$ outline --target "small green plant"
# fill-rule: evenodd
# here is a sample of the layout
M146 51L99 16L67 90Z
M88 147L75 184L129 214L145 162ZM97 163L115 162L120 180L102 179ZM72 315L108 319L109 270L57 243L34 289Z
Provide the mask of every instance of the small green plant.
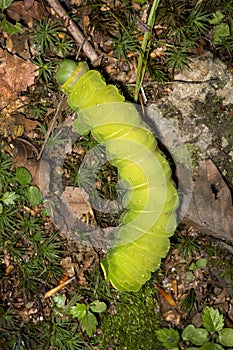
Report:
M59 39L56 43L56 53L61 55L63 56L67 55L70 50L71 50L73 43L73 41L67 39L67 34L66 36L65 34L61 36L61 39L59 35Z
M39 72L38 77L38 79L41 78L48 84L50 80L51 80L54 73L55 63L54 61L46 60L41 56L37 56L33 61L34 64L38 66L39 67L35 70Z
M214 27L214 34L213 32L214 44L216 44L221 43L223 38L229 37L233 27L233 21L230 22L230 24L226 22L224 22L225 18L225 16L221 11L217 10L216 12L212 14L213 18L209 20L210 24L212 24Z
M28 286L28 292L31 288L30 285L35 284L38 289L38 280L39 276L51 278L56 275L61 268L58 262L61 254L61 249L62 243L58 241L55 234L47 236L45 231L43 234L44 226L42 216L39 211L37 215L33 214L33 207L41 203L42 197L38 187L30 185L32 178L30 173L26 168L22 167L17 168L16 172L11 171L12 165L9 157L5 153L0 153L0 223L0 254L7 253L15 262L20 261L20 265L19 274L22 278L19 284L26 290ZM28 260L22 263L21 257L28 251Z
M31 205L35 206L41 203L42 199L42 196L40 191L38 187L30 184L32 180L31 174L30 173L27 169L23 167L19 167L16 171L16 178L18 181L20 185L22 185L25 195L26 199L28 200Z
M1 147L0 150L0 192L4 192L8 187L10 183L11 187L16 183L16 179L15 179L14 175L11 170L12 164L11 160L10 159L6 154L1 152Z
M180 71L187 67L191 61L189 58L188 48L185 47L171 46L167 52L166 51L167 58L167 62L169 66L172 70L173 73L176 67L179 71Z
M106 309L106 304L103 302L98 301L100 300L95 300L95 301L88 305L82 303L78 303L74 306L70 308L72 309L68 312L71 314L73 318L77 318L80 323L82 327L83 331L85 331L90 338L96 330L97 323L98 325L97 319L94 313L100 313L105 311Z
M63 33L63 29L58 22L54 20L49 18L45 18L44 20L36 23L36 27L31 34L32 42L35 46L37 46L42 56L50 51L52 51L57 54L64 56L70 51L72 47L73 41L69 39L66 33Z
M188 237L180 236L179 238L178 236L178 241L176 245L176 249L177 247L179 251L184 257L184 258L191 257L194 255L198 248L198 246L196 242L196 238L194 237Z
M202 350L223 350L229 347L233 347L233 329L228 328L224 328L224 319L222 314L216 309L207 306L204 310L202 316L202 323L203 327L198 328L191 324L185 327L181 334L176 330L169 328L163 328L156 331L157 336L159 341L161 342L165 349L179 350L184 348L184 346L186 350L193 350L197 349Z
M194 264L194 262L189 266L189 270L204 269L205 269L206 266L208 262L209 261L205 258L202 258L198 259Z
M62 29L59 23L48 18L47 18L40 22L37 22L36 27L31 35L32 36L32 40L35 45L37 45L41 52L42 53L44 53L52 48L56 49L56 45L59 40L58 34Z
M120 62L121 59L128 60L128 54L135 51L139 51L140 49L139 43L136 37L136 34L134 34L134 27L130 27L127 31L123 29L119 30L117 37L112 39L113 44L114 48L114 53L117 57Z

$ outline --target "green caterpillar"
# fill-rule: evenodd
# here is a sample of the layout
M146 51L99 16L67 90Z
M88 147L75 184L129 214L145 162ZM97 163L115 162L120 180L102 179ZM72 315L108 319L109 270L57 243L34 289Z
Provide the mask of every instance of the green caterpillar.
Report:
M119 176L127 191L124 197L124 203L126 210L122 215L121 220L122 224L117 228L115 239L111 248L108 252L106 259L102 260L101 264L105 277L117 290L137 292L145 282L149 280L152 272L160 266L161 258L165 257L170 247L169 237L173 235L177 226L176 211L178 204L178 194L172 179L172 173L168 162L157 146L157 142L151 130L142 120L134 105L125 101L123 97L115 86L106 84L98 71L94 70L89 70L87 64L83 62L79 63L69 60L61 61L57 74L57 80L62 86L62 91L68 95L68 102L71 108L78 112L78 116L74 123L74 128L80 135L90 131L96 140L105 146L108 158L111 164L117 167Z

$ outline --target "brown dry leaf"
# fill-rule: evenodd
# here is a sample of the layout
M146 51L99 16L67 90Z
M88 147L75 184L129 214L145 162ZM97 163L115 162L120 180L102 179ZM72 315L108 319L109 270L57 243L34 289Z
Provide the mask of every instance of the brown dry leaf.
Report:
M18 95L16 94L21 92L26 91L29 86L33 85L35 77L39 74L35 71L37 66L30 61L26 61L22 59L15 55L10 54L7 50L0 49L0 57L1 61L0 70L0 80L1 104L1 108L5 106L7 103L2 104L2 99L6 100L6 96L10 96L10 100Z
M66 256L68 257L63 258L60 263L63 268L66 272L66 274L67 274L69 278L73 277L75 273L74 270L74 265L76 265L72 262L72 258L70 256Z
M82 215L83 215L91 213L91 207L87 200L85 199L83 191L79 188L77 187L67 186L65 190L62 195L62 200L79 219Z
M181 316L179 312L175 310L169 310L169 311L165 313L162 315L165 321L166 320L168 322L172 323L173 325L178 326L180 322Z
M29 119L27 118L22 114L16 114L18 115L14 115L15 121L14 123L15 127L19 126L23 127L23 135L30 139L33 139L35 135L35 129L41 125L38 121ZM22 136L20 135L14 135L17 136Z
M35 19L39 21L45 18L47 14L45 8L44 8L42 3L38 1L34 1L29 0L25 1L14 1L11 5L7 10L7 14L9 18L10 18L14 21L19 21L27 23L28 26L31 27L33 26L33 20L36 20Z
M15 119L11 116L12 112L26 104L28 100L26 96L22 96L19 98L22 92L26 91L29 86L33 85L35 78L38 73L34 71L38 67L31 62L24 60L15 55L10 54L7 50L0 49L0 58L1 62L0 69L0 108L2 111L0 118L0 134L8 135L9 130L14 129L14 126L13 126Z
M171 305L171 306L176 307L176 303L174 299L172 298L170 294L167 293L164 289L157 285L157 289L158 291L164 299L165 300Z
M233 210L231 194L230 190L221 175L214 163L210 160L201 161L198 168L193 195L188 212L185 217L184 222L195 227L208 234L218 238L224 238L233 241Z

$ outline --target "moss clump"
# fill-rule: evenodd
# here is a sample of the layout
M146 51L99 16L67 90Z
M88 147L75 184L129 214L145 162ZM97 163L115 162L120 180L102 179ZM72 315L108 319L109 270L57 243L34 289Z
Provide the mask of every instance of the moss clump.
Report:
M157 344L157 340L155 330L159 328L159 317L156 309L155 292L156 290L151 281L149 283L136 293L118 293L114 302L111 306L112 312L103 318L100 325L103 335L101 342L105 350L108 347L115 350L149 350L160 349Z

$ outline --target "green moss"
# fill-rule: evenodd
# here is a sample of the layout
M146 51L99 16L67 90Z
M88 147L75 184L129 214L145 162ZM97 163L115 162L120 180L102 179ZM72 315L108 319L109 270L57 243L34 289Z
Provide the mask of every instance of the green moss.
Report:
M150 350L159 349L155 332L155 330L159 328L159 319L155 297L156 290L152 282L150 282L137 293L119 293L116 299L110 308L112 310L107 316L105 315L101 322L101 329L103 333L103 338L101 341L104 348L108 345L117 350Z

